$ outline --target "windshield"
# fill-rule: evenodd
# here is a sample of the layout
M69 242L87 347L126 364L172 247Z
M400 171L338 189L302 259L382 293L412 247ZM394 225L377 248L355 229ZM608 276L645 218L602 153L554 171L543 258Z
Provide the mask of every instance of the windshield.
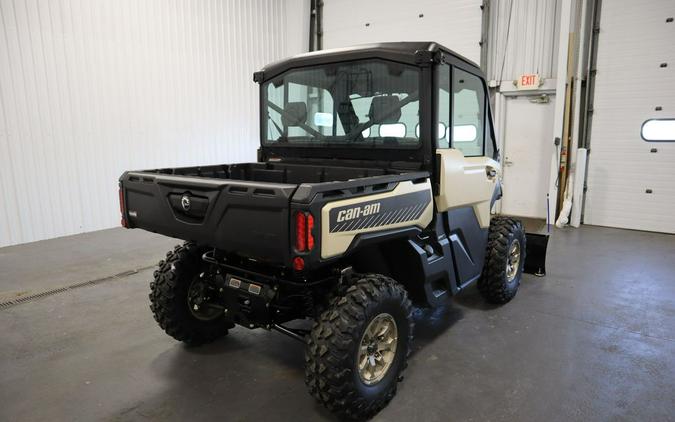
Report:
M331 64L289 71L263 85L263 141L265 145L293 145L306 146L347 145L351 146L416 147L419 143L419 70L414 67L392 62L369 60Z

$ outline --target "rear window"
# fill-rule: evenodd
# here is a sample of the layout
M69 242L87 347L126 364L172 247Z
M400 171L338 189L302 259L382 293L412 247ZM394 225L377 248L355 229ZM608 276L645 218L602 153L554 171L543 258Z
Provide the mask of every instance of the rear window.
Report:
M419 122L419 70L412 66L379 60L366 60L315 66L289 71L265 84L263 88L264 101L263 108L263 143L269 145L323 146L328 145L382 147L416 147L420 144L416 132Z

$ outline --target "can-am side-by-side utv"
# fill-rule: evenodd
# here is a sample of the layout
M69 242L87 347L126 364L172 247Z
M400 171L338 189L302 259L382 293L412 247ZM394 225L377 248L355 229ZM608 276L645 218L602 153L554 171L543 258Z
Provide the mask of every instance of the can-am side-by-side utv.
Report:
M372 417L392 399L407 363L413 337L412 307L438 307L474 281L487 301L506 304L517 293L525 263L526 235L519 219L491 214L492 206L501 196L501 172L485 80L478 66L434 42L399 42L309 53L273 63L252 76L260 86L260 145L257 162L125 172L120 179L122 226L142 229L185 240L160 262L150 286L151 309L157 322L171 337L189 344L204 344L222 337L234 326L275 330L305 342L305 381L313 397L342 418L361 419ZM282 324L299 319L314 320L311 330L294 329Z

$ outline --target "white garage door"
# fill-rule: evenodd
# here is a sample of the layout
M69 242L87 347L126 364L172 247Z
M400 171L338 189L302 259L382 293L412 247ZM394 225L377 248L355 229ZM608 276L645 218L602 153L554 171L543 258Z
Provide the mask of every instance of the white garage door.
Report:
M403 41L435 41L478 63L480 59L481 19L481 0L420 0L416 1L404 0L389 0L385 2L374 0L325 0L323 12L323 48L334 48L374 42Z
M651 119L675 119L675 22L671 21L675 14L675 1L671 0L612 0L602 2L601 19L598 48L595 101L590 142L589 168L584 220L586 224L675 233L675 141L647 142L641 138L642 124ZM672 126L668 135L668 128L650 128L652 122L644 128L652 133L646 137L675 139Z

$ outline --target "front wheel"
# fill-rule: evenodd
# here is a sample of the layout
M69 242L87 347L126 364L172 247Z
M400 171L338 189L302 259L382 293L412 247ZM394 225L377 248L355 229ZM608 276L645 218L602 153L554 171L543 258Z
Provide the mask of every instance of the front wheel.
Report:
M526 238L521 221L506 217L494 217L490 224L485 262L481 278L478 283L478 289L485 299L491 303L502 304L509 302L517 293L524 268L526 245Z
M342 418L362 420L373 416L386 406L396 393L397 382L401 380L401 375L406 366L412 340L413 324L411 303L404 288L391 278L376 274L362 275L342 296L334 299L330 307L324 311L308 336L305 356L306 366L306 383L311 394L328 409Z

